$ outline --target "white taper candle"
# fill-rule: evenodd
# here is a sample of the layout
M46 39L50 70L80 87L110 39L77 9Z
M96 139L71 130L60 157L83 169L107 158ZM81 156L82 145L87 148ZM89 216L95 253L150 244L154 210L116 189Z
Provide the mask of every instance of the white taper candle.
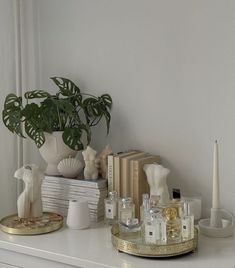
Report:
M213 162L213 191L212 204L212 208L220 208L220 198L219 194L220 190L219 185L219 167L218 150L218 144L216 140L214 144Z

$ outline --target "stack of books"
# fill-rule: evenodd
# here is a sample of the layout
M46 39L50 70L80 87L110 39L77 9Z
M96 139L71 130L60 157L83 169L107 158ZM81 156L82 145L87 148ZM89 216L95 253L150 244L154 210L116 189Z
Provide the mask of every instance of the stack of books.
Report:
M58 213L64 216L67 216L69 200L77 199L78 200L84 199L88 200L91 222L97 222L103 220L104 216L104 200L107 196L107 180L105 179L90 180L78 179L73 179L61 177L51 176L45 176L42 185L42 196L43 210L46 211Z
M132 197L135 205L135 214L139 219L139 208L142 202L142 193L149 193L149 187L146 175L142 167L146 164L160 163L160 156L154 155L144 152L137 150L131 150L131 151L114 154L108 156L108 187L109 191L116 190L120 197Z

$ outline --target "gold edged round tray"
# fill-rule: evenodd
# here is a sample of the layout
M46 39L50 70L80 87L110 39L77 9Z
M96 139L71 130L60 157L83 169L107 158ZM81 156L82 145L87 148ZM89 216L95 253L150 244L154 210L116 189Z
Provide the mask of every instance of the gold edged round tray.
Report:
M63 226L63 217L60 215L56 213L48 212L43 212L43 216L39 218L20 218L16 215L17 214L8 216L0 220L0 229L4 232L11 234L20 235L34 235L43 234L55 231L59 229Z
M158 245L153 245L145 244L139 236L131 236L120 233L119 226L118 224L113 225L111 230L112 238L112 243L115 248L120 251L133 255L143 257L159 258L166 257L172 257L185 254L190 252L194 252L196 250L198 241L198 232L196 228L194 228L194 238L189 240L175 243L170 243Z

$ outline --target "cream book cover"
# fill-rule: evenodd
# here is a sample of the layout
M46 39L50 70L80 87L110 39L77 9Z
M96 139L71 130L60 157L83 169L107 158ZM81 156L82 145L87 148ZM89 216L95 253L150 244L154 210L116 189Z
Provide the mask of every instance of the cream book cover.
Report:
M144 152L140 151L141 152L137 152L134 154L121 158L121 182L122 180L121 187L121 195L126 197L131 196L131 188L130 169L130 162L131 160L135 160L144 156L150 155Z
M118 193L121 198L121 181L120 172L121 174L120 167L120 159L123 157L127 157L125 156L131 155L137 152L137 150L132 150L130 151L116 154L113 158L113 166L114 184L114 190L118 192Z

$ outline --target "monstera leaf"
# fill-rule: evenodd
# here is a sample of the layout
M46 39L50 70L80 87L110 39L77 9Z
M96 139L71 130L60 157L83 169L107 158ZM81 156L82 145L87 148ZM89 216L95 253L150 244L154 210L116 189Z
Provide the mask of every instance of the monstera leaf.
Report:
M99 98L101 98L105 106L107 106L110 110L112 107L112 99L110 95L108 94L104 94Z
M46 98L51 96L48 92L41 90L32 90L34 91L29 91L24 94L25 99L29 99L42 98Z
M37 147L39 148L43 145L45 141L45 137L43 132L42 130L37 128L37 127L32 121L26 120L25 123L25 130L27 135L32 139L33 139Z
M25 137L24 136L22 132L22 125L21 127L22 121L22 98L20 97L18 97L14 94L8 94L6 98L4 104L4 108L2 112L2 118L3 122L8 129L13 133L15 133L21 137Z
M94 126L98 124L102 117L104 117L106 121L107 131L108 134L109 132L111 117L110 112L109 112L112 106L112 100L110 96L111 95L105 94L98 98L90 97L88 98L83 101L83 105L85 114L88 118L93 118L93 119L90 124L92 126Z
M84 149L84 148L83 144L81 140L82 134L82 128L66 128L64 131L63 136L63 140L65 144L74 150L80 150Z
M70 96L77 95L81 97L79 98L82 98L79 87L76 85L70 80L66 78L60 77L51 77L51 78L54 82L59 88L60 89L60 93L64 96Z

